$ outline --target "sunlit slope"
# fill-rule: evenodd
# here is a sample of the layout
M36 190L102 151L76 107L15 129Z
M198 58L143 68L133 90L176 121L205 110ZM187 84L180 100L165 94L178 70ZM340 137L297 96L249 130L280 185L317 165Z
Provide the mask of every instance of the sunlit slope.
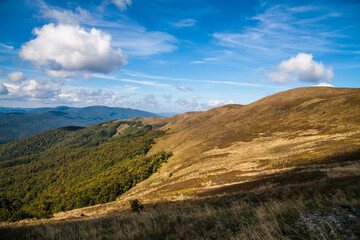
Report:
M360 89L311 87L294 89L269 96L251 104L243 106L239 105L229 105L202 112L187 113L167 118L150 118L140 119L146 124L150 124L163 130L167 130L167 135L158 139L156 145L151 149L150 153L163 150L172 151L174 155L162 168L160 172L141 183L120 198L124 201L131 198L138 198L145 202L151 202L165 200L175 200L199 197L205 197L253 189L249 183L267 179L295 167L308 166L299 170L303 171L311 169L318 171L323 171L322 176L331 178L337 175L360 174L358 162L347 162L360 159ZM262 181L268 185L277 185L281 182ZM265 187L260 183L254 187ZM348 171L342 167L348 164ZM325 166L331 166L332 172ZM338 166L341 161L344 165ZM287 183L282 180L281 184ZM308 165L319 164L315 166Z

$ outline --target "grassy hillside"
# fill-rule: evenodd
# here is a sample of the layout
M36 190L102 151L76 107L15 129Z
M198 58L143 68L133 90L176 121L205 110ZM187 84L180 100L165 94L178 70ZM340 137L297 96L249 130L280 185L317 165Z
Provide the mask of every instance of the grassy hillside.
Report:
M7 144L0 147L0 221L12 221L34 217L38 218L49 217L56 212L112 201L125 192L157 171L162 163L167 161L171 154L163 152L147 155L154 142L154 139L164 134L164 131L152 130L150 125L143 125L139 122L117 121L112 121L95 125L87 128L75 127L66 127L48 131Z
M360 160L360 89L330 88L313 87L294 89L269 96L248 105L228 105L203 112L192 112L165 118L152 117L141 120L159 129L168 130L168 134L160 138L150 152L165 150L174 152L174 156L163 168L160 174L155 175L143 182L123 196L120 200L127 200L135 197L147 202L154 202L166 200L174 200L191 199L201 197L211 197L215 195L239 192L256 187L263 187L263 184L287 184L282 182L256 184L259 180L269 178L274 174L294 168L300 168L315 164L324 170L324 178L333 177L332 173L328 172L326 166L331 163L353 164L347 161ZM354 174L360 175L359 165L355 165L352 170ZM339 166L338 171L344 174L352 174L343 172Z
M173 156L162 166L160 171L141 182L117 198L115 202L55 213L51 221L74 220L75 215L81 213L86 214L82 221L47 224L34 227L14 228L4 228L3 232L12 236L28 233L29 239L33 236L55 236L61 238L97 238L150 239L306 239L318 239L317 236L302 231L295 223L303 210L317 210L326 211L337 203L348 203L360 207L360 89L322 88L316 87L295 89L272 95L248 105L228 105L203 112L191 112L165 118L156 117L142 118L135 118L130 121L153 125L154 130L166 131L166 134L159 136L146 155L150 156L160 152L172 152ZM145 206L145 211L139 214L122 213L114 214L127 208L130 199L139 199ZM124 130L120 126L117 131L120 135ZM99 218L104 213L114 215ZM342 239L340 234L333 239Z
M300 240L309 239L332 239L340 240L347 239L343 232L336 230L332 233L330 227L319 235L314 232L307 232L296 223L303 211L315 211L328 212L336 204L351 204L360 208L360 177L346 178L329 180L310 185L306 184L299 184L291 186L280 186L272 188L265 188L252 192L201 199L162 203L153 205L145 205L145 209L139 213L121 212L93 218L86 216L79 218L72 218L65 221L58 221L30 226L0 226L0 234L5 239L124 239L190 239L242 239L261 240L296 239ZM360 238L359 225L354 224L351 229Z
M115 108L100 106L96 106L81 108L75 108L63 106L53 108L21 109L2 108L0 116L0 144L4 144L9 142L47 130L68 126L79 126L86 127L98 123L116 119L121 120L136 117L143 117L156 116L156 114L138 110L125 108Z

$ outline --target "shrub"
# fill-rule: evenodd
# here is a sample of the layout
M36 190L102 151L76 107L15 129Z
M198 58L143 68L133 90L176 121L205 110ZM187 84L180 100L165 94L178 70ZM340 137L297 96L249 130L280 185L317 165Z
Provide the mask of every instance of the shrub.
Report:
M131 200L129 201L130 207L132 212L141 212L139 211L143 210L143 206L142 205L138 199L133 199L135 200Z

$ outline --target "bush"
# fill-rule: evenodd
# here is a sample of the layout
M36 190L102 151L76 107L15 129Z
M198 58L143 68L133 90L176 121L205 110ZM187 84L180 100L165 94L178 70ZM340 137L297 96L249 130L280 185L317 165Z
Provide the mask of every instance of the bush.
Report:
M138 199L134 199L136 200L131 200L129 201L130 207L132 212L139 212L144 209L143 208L142 204L139 201Z

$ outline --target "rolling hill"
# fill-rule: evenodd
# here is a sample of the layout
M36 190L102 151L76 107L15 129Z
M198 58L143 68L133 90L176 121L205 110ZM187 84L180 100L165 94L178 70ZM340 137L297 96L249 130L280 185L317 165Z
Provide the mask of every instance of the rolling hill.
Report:
M254 204L264 204L272 199L278 201L282 200L287 202L269 202L267 208L280 212L284 210L272 208L277 205L290 211L286 213L291 219L291 228L295 228L299 210L293 209L294 204L300 204L302 209L312 206L328 206L319 202L324 201L328 204L335 202L339 199L349 202L360 203L360 89L341 88L311 87L294 89L269 96L247 105L228 105L202 112L190 112L169 117L130 118L128 125L132 122L146 126L152 126L152 131L160 131L142 157L152 157L171 152L173 156L165 160L159 169L147 178L142 178L128 190L104 200L117 200L112 202L66 211L56 207L51 221L73 219L75 215L83 214L88 218L98 217L105 214L110 214L127 209L129 200L137 199L148 207L155 206L155 211L134 217L119 217L125 222L133 221L135 225L142 221L141 218L148 216L150 223L141 223L149 228L148 231L157 231L154 226L158 227L160 236L167 228L155 223L154 216L177 219L174 224L181 227L181 220L194 213L199 217L204 217L204 225L197 229L209 230L206 226L208 217L214 212L219 219L225 219L225 212L244 208L235 206L240 200ZM36 135L19 144L13 143L0 147L0 155L16 152L21 155L4 157L11 160L3 161L2 173L7 177L9 172L19 169L24 172L29 172L35 166L39 167L35 161L28 165L26 149L39 149L33 146L42 147L48 138L41 140L40 135ZM49 151L44 155L36 150L33 154L42 155L42 161L51 160L50 149L61 149L69 135L58 144L48 143ZM107 133L107 139L118 134L124 132L121 126L112 121L113 130ZM104 152L108 144L117 144L118 137L112 137L110 143L98 143L96 150ZM1 183L3 188L15 182L19 184L25 180L13 175L13 179ZM68 155L58 150L56 163L61 165L62 159ZM105 126L100 124L74 132L86 131L90 134L95 131L94 127ZM87 169L89 157L85 156L81 161L83 169ZM192 207L184 211L177 203L189 203ZM262 205L250 205L259 212L264 211ZM175 213L163 213L159 209L174 209ZM76 151L77 145L69 142L67 147ZM295 235L297 230L279 229ZM97 163L107 162L106 158L98 158ZM287 217L279 217L285 225ZM34 145L24 144L31 139ZM62 173L68 175L72 167ZM218 210L218 206L227 206L227 208ZM140 231L138 236L147 237ZM220 236L217 231L212 236ZM128 238L136 239L135 234ZM194 229L190 222L188 228ZM133 157L127 163L133 162ZM13 197L15 193L8 192ZM230 228L223 226L226 231ZM28 174L29 179L34 178Z
M196 197L211 196L239 191L244 187L243 183L254 181L298 167L316 164L324 164L352 160L360 160L360 89L330 88L322 88L312 87L294 89L269 96L245 106L237 105L228 105L203 112L187 113L167 118L156 118L136 119L162 130L169 129L167 135L159 139L152 150L157 151L164 150L171 151L175 154L162 169L160 173L143 182L123 196L140 198L144 201L157 201L163 199L171 200L190 199ZM360 170L357 162L354 169Z
M138 110L126 108L120 108L100 106L93 106L81 108L76 108L64 106L59 106L61 107L49 108L20 109L10 108L2 108L0 116L0 144L6 143L47 130L68 126L78 126L85 127L102 122L116 119L121 120L136 117L145 117L156 116L156 114Z

